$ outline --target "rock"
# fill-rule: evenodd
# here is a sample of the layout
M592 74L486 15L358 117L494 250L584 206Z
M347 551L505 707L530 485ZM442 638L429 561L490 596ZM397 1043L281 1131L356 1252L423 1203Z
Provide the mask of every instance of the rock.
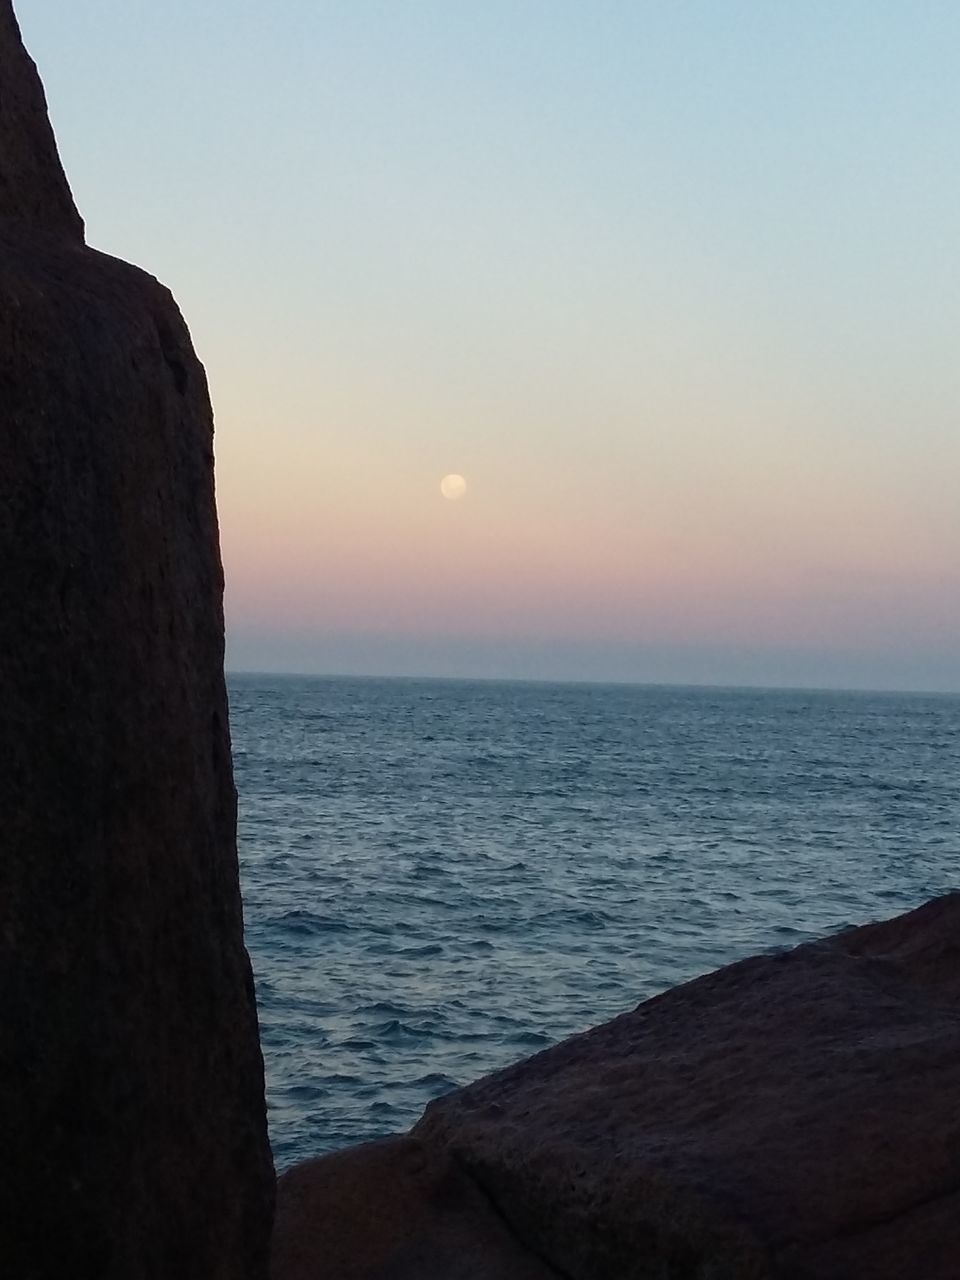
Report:
M415 1139L399 1138L365 1145L298 1165L279 1178L272 1280L556 1280L556 1274L516 1242L476 1185L445 1156L426 1152Z
M0 0L0 676L0 807L4 850L0 864L0 1271L11 1280L185 1278L256 1280L267 1272L273 1189L253 988L243 941L223 660L222 581L213 493L212 420L204 375L172 296L149 275L89 249L57 156L36 71L23 49L9 0Z
M272 1280L522 1280L559 1275L578 1280L952 1280L960 1276L960 963L960 895L949 895L897 919L733 965L646 1002L629 1014L431 1104L412 1137L371 1144L297 1166L280 1180Z
M451 1158L479 1183L517 1237L573 1280L697 1277L713 1280L957 1280L960 1265L960 895L950 895L890 922L860 928L789 952L749 959L663 994L615 1020L431 1104L413 1134L442 1161Z
M0 2L0 192L0 223L8 228L16 225L33 239L43 233L77 245L83 241L83 223L75 206L62 168L49 122L43 89L35 66L24 49L10 0Z

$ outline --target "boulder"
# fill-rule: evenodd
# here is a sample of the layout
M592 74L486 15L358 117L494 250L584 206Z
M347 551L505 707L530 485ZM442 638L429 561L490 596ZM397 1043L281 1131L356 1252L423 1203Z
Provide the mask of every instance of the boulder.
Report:
M253 984L243 941L235 836L235 811L223 670L222 580L213 487L212 417L203 370L172 296L148 274L89 249L56 153L39 78L23 47L9 0L0 0L0 811L3 816L0 868L0 1272L18 1280L184 1278L257 1280L266 1274L273 1191Z
M705 1280L957 1280L960 1264L960 895L949 895L888 923L866 926L783 953L755 957L669 991L611 1022L432 1103L413 1135L440 1160L452 1159L479 1184L517 1237L573 1280L701 1277Z
M428 1151L413 1138L400 1138L367 1144L300 1164L280 1177L272 1265L273 1280L556 1280L557 1275L516 1241L475 1183L442 1154Z
M410 1137L358 1148L297 1166L280 1180L273 1280L496 1280L554 1274L577 1280L958 1280L960 1263L960 895L951 895L889 922L865 926L783 953L754 957L667 992L613 1021L431 1103Z

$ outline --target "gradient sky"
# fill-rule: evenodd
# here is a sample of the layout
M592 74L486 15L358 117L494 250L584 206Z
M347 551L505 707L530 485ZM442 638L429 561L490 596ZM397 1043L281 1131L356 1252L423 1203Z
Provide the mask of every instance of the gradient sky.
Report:
M271 0L18 0L23 32L44 76L61 150L93 244L144 266L174 288L208 369L217 417L218 490L227 581L228 665L238 669L960 689L960 76L960 7L952 0L671 0ZM470 487L459 503L442 499L439 480L460 471Z

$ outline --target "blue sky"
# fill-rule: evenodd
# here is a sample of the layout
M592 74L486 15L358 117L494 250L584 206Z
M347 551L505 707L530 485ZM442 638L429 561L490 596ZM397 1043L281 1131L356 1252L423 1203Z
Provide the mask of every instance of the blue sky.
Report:
M117 0L19 0L20 24L43 73L62 151L93 244L146 266L175 289L212 378L232 666L281 669L960 688L959 328L960 8L948 3L433 3L122 3ZM452 470L468 477L463 502L444 502L438 480Z

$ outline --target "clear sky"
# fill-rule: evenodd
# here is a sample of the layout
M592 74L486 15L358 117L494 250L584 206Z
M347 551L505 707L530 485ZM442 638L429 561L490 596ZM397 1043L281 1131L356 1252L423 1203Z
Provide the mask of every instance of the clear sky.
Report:
M217 418L218 489L227 580L228 662L234 669L507 676L960 689L960 4L945 0L379 0L18 0L20 23L44 76L62 153L93 244L145 266L175 290L209 373ZM450 502L438 486L451 471L466 477L467 494Z

